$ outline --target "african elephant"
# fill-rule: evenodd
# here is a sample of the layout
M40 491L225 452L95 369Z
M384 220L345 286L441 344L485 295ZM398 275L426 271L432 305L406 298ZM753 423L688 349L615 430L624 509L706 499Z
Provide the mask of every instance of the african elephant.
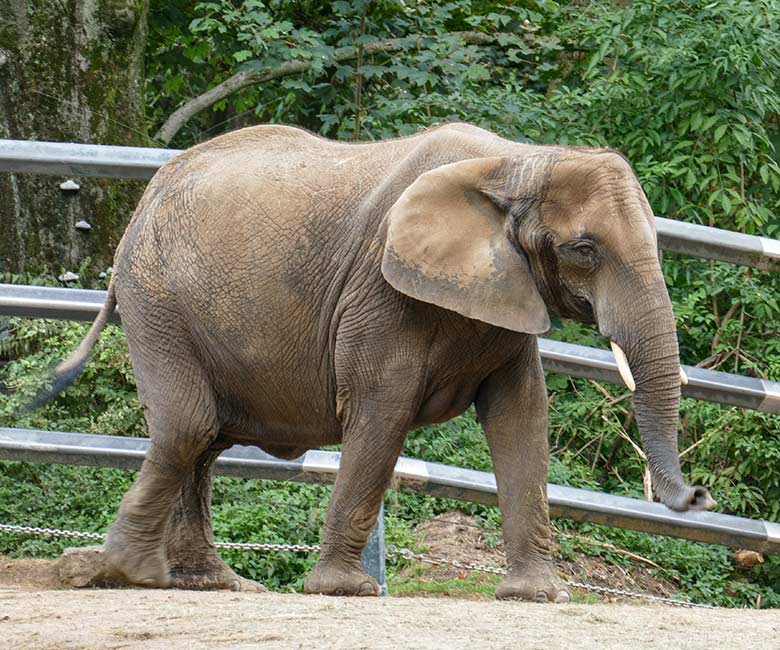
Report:
M115 305L119 305L152 444L141 471L122 503L102 549L110 566L133 584L215 589L235 584L236 576L215 553L210 524L211 468L220 451L234 444L253 444L281 458L292 458L318 446L342 443L343 455L323 531L321 557L304 584L308 593L377 595L378 584L363 572L359 560L408 430L452 418L474 404L494 461L509 573L497 589L498 597L565 602L569 595L553 571L547 496L547 400L536 336L549 328L549 314L594 324L624 352L621 368L627 382L635 382L634 408L659 499L673 510L710 508L714 503L706 489L685 484L676 451L680 374L674 317L658 260L653 213L626 159L611 150L520 144L467 124L446 124L409 137L370 143L336 143L293 127L268 125L240 130L191 148L167 162L151 181L119 245L106 303L78 350L58 368L58 391L78 374Z

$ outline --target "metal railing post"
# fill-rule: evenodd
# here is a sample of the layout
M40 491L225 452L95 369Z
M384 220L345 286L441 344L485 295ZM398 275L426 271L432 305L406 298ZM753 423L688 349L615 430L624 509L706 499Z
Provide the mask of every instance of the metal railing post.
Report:
M365 571L376 580L380 587L382 597L386 596L388 592L386 578L386 552L384 526L384 506L382 503L376 523L369 536L368 541L362 553L362 563Z

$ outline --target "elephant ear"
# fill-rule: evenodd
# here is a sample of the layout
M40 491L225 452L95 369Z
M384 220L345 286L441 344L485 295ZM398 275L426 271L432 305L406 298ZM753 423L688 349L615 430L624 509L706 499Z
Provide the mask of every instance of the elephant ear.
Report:
M467 317L519 332L538 334L549 329L550 323L545 305L536 287L524 256L513 248L505 232L506 214L496 204L495 189L506 160L502 158L479 158L445 165L423 174L405 190L386 215L386 238L381 270L386 280L397 290L415 299L434 304ZM482 189L489 186L491 192Z

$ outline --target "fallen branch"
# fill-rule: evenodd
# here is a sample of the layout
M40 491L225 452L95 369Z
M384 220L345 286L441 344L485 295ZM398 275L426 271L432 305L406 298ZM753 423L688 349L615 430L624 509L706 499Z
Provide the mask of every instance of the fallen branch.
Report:
M635 561L647 564L655 568L661 569L660 565L649 559L624 549L620 548L608 543L597 543L600 547L625 556Z
M622 548L617 547L610 543L597 541L585 535L573 533L569 533L562 531L555 526L551 525L554 531L560 536L581 541L625 556L635 561L647 564L655 568L661 569L662 567L655 562L649 559Z
M312 66L313 62L309 60L286 61L274 68L239 72L200 95L186 102L171 115L155 135L156 139L168 144L178 132L193 116L224 98L247 86L260 84L291 75L302 73ZM390 51L418 44L426 35L414 35L408 37L380 40L362 45L362 55ZM464 43L483 45L493 43L497 36L474 31L450 32L440 36L461 38ZM357 59L360 48L340 48L328 62L332 63L342 62Z

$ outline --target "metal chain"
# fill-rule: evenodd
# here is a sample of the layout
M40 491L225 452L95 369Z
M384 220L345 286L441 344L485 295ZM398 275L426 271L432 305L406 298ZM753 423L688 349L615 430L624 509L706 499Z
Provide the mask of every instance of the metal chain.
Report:
M414 560L438 566L445 564L461 569L471 570L500 575L506 575L506 570L500 567L471 563L465 563L445 558L431 556L420 553L415 553L408 549L400 549L392 545L388 545L387 557L401 557L408 560ZM659 596L606 587L573 581L566 579L566 583L573 587L608 595L645 600L683 607L716 609L714 605L696 603Z
M0 523L0 531L24 533L34 535L44 535L60 537L84 539L88 539L100 541L104 539L104 534L64 530L49 528L35 527L4 524Z
M567 580L566 583L573 587L584 589L608 595L641 599L676 606L692 608L699 608L718 609L714 605L698 603L659 596L594 585Z
M499 575L505 575L507 570L498 567L474 563L465 563L447 558L435 557L388 544L386 557L398 557L408 560L414 560L436 566L447 565L464 570L470 570ZM645 600L674 606L716 609L713 605L696 603L664 597L566 580L567 584L573 587L612 596ZM0 531L46 536L50 536L101 541L106 537L102 534L38 527L4 524L0 523ZM321 550L321 545L256 543L215 542L216 547L243 550L268 551L317 552Z
M400 557L409 560L415 560L436 566L446 564L460 569L471 570L500 575L505 575L507 571L503 568L473 563L462 563L456 560L452 560L445 558L435 557L420 553L416 553L408 549L401 549L391 544L387 546L387 557Z
M217 542L215 542L215 546L219 548L228 548L242 550L269 551L282 551L305 552L318 552L322 549L320 545L292 544L256 543Z
M4 524L0 523L0 531L23 533L34 535L53 536L66 538L87 539L99 541L104 540L105 535L98 533L91 533L48 528ZM229 548L241 550L273 551L316 552L320 550L320 545L286 544L256 543L215 542L215 546L219 548Z

